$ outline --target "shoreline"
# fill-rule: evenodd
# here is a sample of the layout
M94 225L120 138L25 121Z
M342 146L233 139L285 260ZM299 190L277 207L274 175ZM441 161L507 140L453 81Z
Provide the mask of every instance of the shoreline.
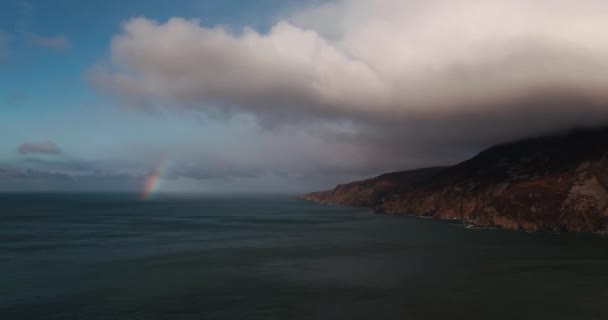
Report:
M521 232L531 234L552 234L556 235L571 234L575 234L604 236L608 236L608 231L584 231L562 230L543 229L533 230L522 228L507 228L497 225L480 225L469 219L453 218L447 218L437 217L433 215L423 215L403 213L387 213L377 208L366 206L360 206L336 203L332 203L307 199L303 195L297 199L304 201L329 206L335 206L355 208L367 208L371 214L390 216L397 216L410 217L428 220L446 221L451 222L456 222L463 227L470 230L485 230L490 229L497 230L501 230L513 232Z

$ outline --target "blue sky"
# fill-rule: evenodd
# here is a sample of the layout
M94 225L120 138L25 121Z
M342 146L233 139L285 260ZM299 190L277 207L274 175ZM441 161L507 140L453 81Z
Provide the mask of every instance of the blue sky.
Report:
M604 124L608 118L605 73L608 68L608 5L597 0L530 1L518 0L456 1L384 0L220 0L146 1L6 0L0 2L0 191L137 191L160 162L167 162L161 173L162 191L221 192L304 192L389 171L457 163L493 144L573 127Z
M170 3L166 1L129 1L125 4L117 5L111 1L30 1L8 0L0 3L0 30L10 38L9 49L11 58L0 66L0 90L3 127L11 128L1 138L3 144L16 143L24 139L33 139L44 134L50 134L50 138L68 138L72 133L58 127L68 126L82 134L90 124L86 117L95 117L101 121L99 130L103 130L103 122L109 122L114 130L121 130L127 137L133 134L127 123L124 127L116 124L114 117L123 118L129 115L113 113L96 95L85 80L88 70L98 61L106 57L111 38L120 31L122 23L132 17L144 16L163 21L173 16L200 17L208 24L228 24L238 26L243 24L264 25L268 23L264 16L278 1L261 1L247 5L239 4L239 1L178 1ZM70 44L70 48L59 51L28 44L26 38L30 34L36 34L44 37L65 36ZM160 125L153 119L143 119L141 129L155 130L154 125ZM28 123L27 128L21 128L23 123ZM111 138L98 135L98 139ZM143 137L154 133L144 132ZM259 12L252 16L253 9ZM1 150L6 153L11 150Z

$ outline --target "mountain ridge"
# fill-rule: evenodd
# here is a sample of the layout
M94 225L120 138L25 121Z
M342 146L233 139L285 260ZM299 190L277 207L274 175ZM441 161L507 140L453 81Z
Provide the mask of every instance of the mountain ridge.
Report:
M497 145L487 149L470 159L449 167L427 168L383 174L374 178L340 185L332 190L310 193L302 197L307 200L316 202L369 207L378 212L389 214L403 214L469 221L473 225L483 227L497 227L516 230L547 231L608 232L608 126L594 129L578 129L556 134L520 140Z

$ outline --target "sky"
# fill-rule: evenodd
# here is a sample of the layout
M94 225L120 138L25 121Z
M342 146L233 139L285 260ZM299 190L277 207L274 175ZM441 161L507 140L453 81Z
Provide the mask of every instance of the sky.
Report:
M5 0L0 2L0 191L139 191L154 174L158 192L252 193L303 193L386 172L457 163L494 144L581 126L602 126L608 119L608 3L600 0L424 0L221 0L43 1Z

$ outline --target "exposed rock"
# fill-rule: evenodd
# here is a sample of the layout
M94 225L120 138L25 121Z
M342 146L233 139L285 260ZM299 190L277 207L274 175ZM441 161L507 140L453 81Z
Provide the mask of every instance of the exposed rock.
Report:
M372 179L341 185L332 190L305 195L304 199L326 203L371 207L382 213L428 216L444 219L460 219L469 221L477 226L487 226L526 230L603 232L608 230L608 128L595 130L581 130L562 135L531 139L492 147L469 160L451 167L423 169L386 174Z

